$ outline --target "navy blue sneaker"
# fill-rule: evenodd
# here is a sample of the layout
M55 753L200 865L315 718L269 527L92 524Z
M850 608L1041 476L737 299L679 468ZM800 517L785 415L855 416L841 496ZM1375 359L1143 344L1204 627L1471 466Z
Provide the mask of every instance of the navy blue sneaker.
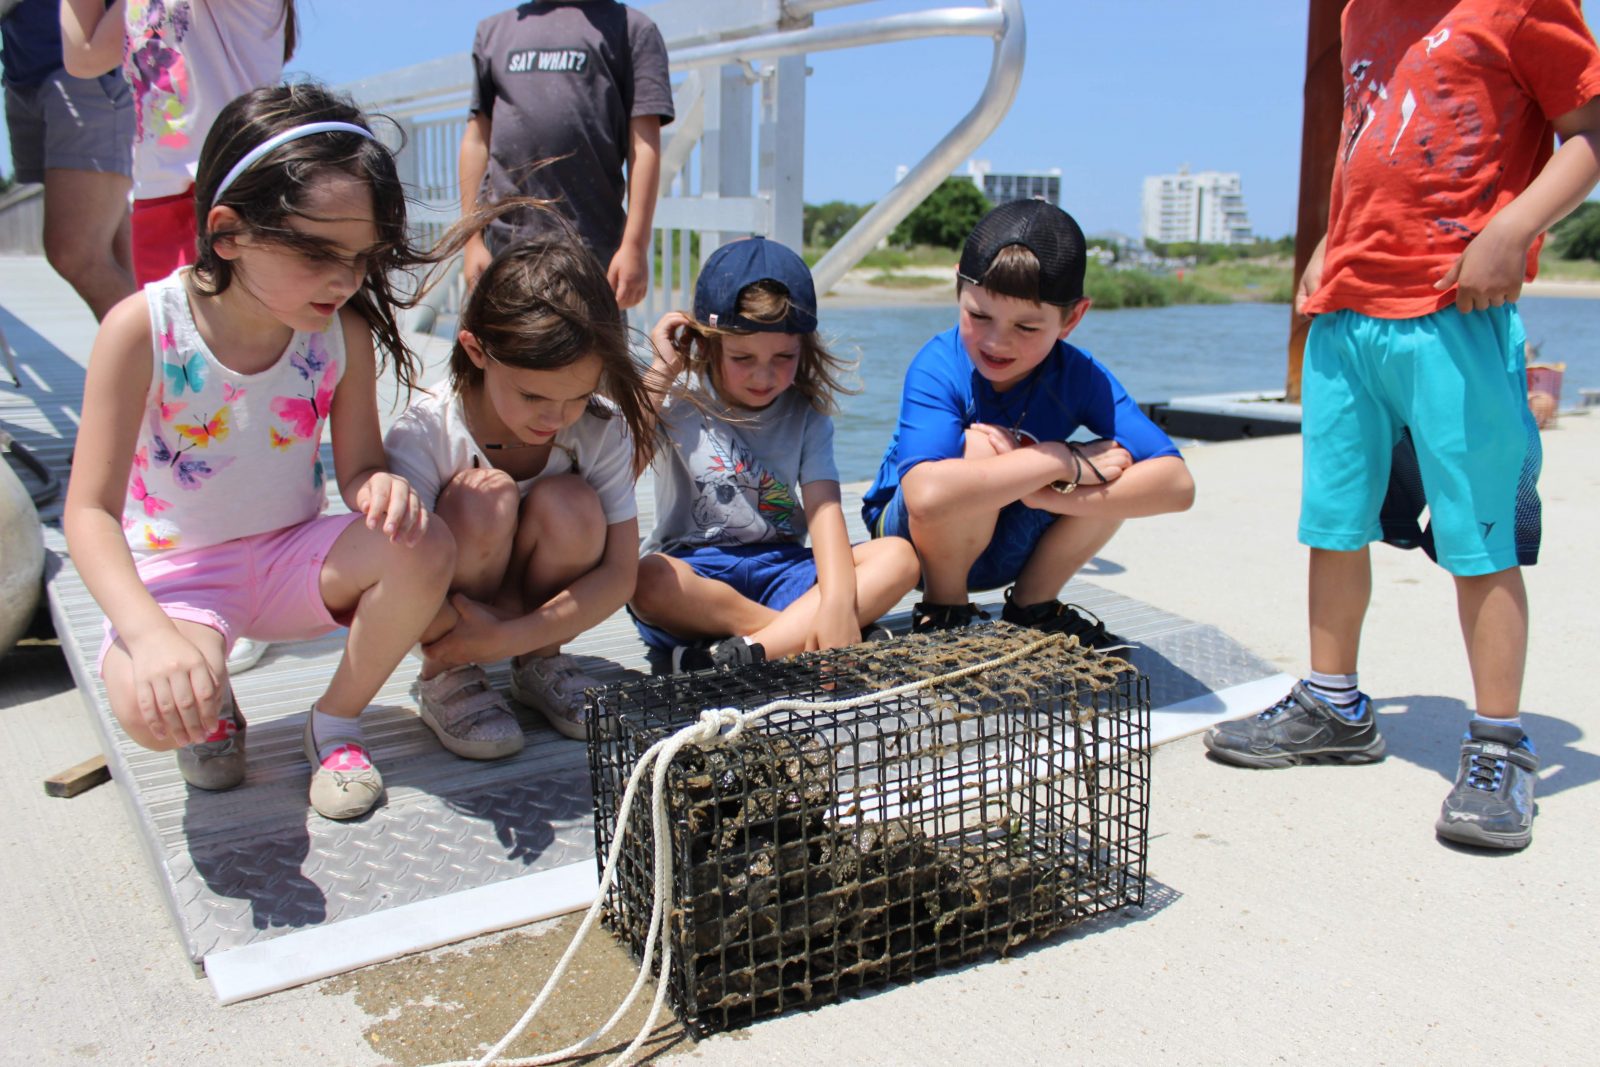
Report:
M1459 773L1444 803L1435 829L1438 836L1452 842L1486 848L1519 850L1531 843L1531 829L1535 813L1534 792L1539 762L1520 726L1473 720L1462 746Z
M1297 682L1286 697L1251 718L1215 725L1204 737L1204 745L1215 757L1227 763L1254 768L1278 768L1306 764L1359 764L1380 761L1386 753L1386 743L1379 733L1369 697L1359 693L1357 716L1347 717L1310 692L1305 682Z

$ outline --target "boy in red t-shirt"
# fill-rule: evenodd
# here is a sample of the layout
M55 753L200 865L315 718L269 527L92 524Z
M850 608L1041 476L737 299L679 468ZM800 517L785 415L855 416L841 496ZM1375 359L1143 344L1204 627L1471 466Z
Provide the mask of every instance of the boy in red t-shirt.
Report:
M1584 200L1600 178L1600 57L1576 0L1353 0L1343 14L1345 110L1327 234L1310 260L1296 301L1302 311L1317 315L1307 342L1303 391L1304 477L1299 539L1310 548L1311 675L1281 701L1252 718L1212 729L1205 744L1219 760L1250 767L1374 762L1386 751L1369 699L1358 689L1355 659L1372 581L1367 545L1382 538L1379 518L1396 443L1407 433L1415 446L1438 562L1453 575L1478 707L1462 747L1460 769L1435 827L1441 838L1484 847L1517 850L1531 841L1537 759L1518 716L1529 626L1521 566L1536 562L1539 533L1540 440L1526 401L1523 330L1514 302L1536 269L1542 233Z

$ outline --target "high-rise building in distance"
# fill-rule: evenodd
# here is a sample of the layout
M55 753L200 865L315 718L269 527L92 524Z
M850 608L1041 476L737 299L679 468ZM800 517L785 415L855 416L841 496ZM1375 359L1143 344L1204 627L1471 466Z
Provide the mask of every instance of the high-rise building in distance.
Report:
M1145 177L1143 186L1142 234L1145 239L1166 243L1192 242L1222 244L1250 243L1254 238L1244 202L1240 174L1211 171L1192 173L1183 165L1177 173Z

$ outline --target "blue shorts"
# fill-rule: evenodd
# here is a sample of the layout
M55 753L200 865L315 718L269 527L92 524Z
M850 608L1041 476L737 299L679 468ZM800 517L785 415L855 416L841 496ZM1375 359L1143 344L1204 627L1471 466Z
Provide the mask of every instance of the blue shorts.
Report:
M1044 533L1059 516L1052 513L1029 507L1020 501L1015 501L1000 510L990 542L969 570L966 587L973 591L995 589L1013 582L1031 557ZM908 516L901 486L897 486L893 495L886 503L870 530L873 537L897 536L911 541Z
M1536 562L1540 535L1540 504L1536 488L1542 457L1539 434L1526 401L1525 335L1517 309L1512 305L1464 314L1452 307L1414 319L1382 321L1346 309L1316 318L1307 341L1303 377L1303 485L1299 540L1314 548L1351 552L1383 537L1382 512L1397 444L1408 430L1439 564L1455 576L1482 575Z
M817 572L811 548L798 544L784 543L702 547L665 553L686 563L697 575L725 583L750 600L780 612L817 584ZM678 636L642 621L629 613L644 642L652 648L667 650L690 643L694 639Z

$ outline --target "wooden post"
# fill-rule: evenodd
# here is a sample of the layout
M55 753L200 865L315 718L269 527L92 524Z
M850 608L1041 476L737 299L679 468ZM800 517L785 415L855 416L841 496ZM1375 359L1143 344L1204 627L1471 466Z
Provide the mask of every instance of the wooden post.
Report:
M1343 104L1343 74L1341 58L1341 14L1349 0L1310 0L1304 93L1301 167L1295 249L1294 280L1296 291L1311 254L1326 230L1334 165L1338 145ZM1302 358L1310 320L1291 312L1288 346L1285 400L1294 403L1300 402Z

